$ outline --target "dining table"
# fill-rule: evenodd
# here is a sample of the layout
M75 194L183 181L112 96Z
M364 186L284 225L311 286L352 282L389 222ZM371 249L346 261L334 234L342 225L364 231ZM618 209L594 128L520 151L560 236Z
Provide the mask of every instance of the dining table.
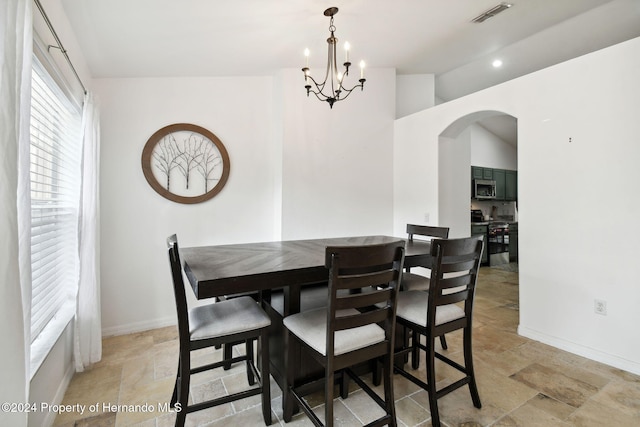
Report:
M269 295L275 290L283 301L282 306L279 310L267 308L267 312L272 320L272 327L270 331L270 358L272 375L280 387L284 388L285 380L284 357L285 331L281 321L286 316L299 312L301 307L301 290L313 286L322 288L328 282L329 272L325 265L325 251L328 246L354 246L382 244L400 240L406 241L404 267L430 266L430 241L422 240L408 240L404 238L381 235L377 236L359 236L230 244L179 248L185 274L196 298L203 299L246 293L257 293L267 290ZM309 375L314 371L314 367L308 365L310 358L301 358L299 372L300 376Z

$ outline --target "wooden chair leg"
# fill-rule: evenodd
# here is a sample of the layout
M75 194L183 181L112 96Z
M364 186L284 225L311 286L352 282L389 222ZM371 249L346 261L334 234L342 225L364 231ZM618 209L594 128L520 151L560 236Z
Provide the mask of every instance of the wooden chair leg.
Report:
M416 330L412 330L412 351L411 353L412 367L414 370L419 368L420 353L419 342L420 344L421 334Z
M384 391L385 409L391 420L388 426L396 427L397 423L396 419L394 398L393 383L393 366L394 362L393 351L392 349L389 354L385 355L383 359Z
M295 346L294 340L288 330L285 334L285 377L285 386L283 392L283 418L285 422L290 422L292 418L295 409L294 398L291 392L291 389L294 385L294 368L293 363L295 355L294 345Z
M263 417L266 425L271 425L272 421L271 410L270 383L269 350L269 339L268 332L266 331L261 334L258 345L260 349L260 372L262 384L262 405Z
M328 363L325 372L325 418L324 423L325 427L333 427L333 403L334 395L335 379L335 375L332 366L331 368Z
M223 357L225 361L231 359L232 357L233 349L233 345L231 344L226 344L224 345L223 346ZM231 367L231 362L227 362L229 363L225 363L223 369L228 371Z
M179 378L177 386L178 387L177 398L177 403L181 406L179 412L177 410L175 426L178 427L183 427L185 423L187 413L186 409L188 404L190 377L190 355L188 351L181 351L179 366Z
M380 361L376 359L371 363L373 363L372 372L372 382L374 386L378 386L381 384L382 380L383 370L383 366L380 362Z
M468 375L470 379L469 384L470 393L472 398L473 403L476 408L481 408L481 403L477 387L472 357L471 327L464 328L463 337L465 367Z
M177 368L176 378L172 395L170 402L170 407L173 408L177 402L178 389L180 374L180 364L178 364L178 370Z
M344 399L348 398L349 390L349 375L345 372L347 371L342 371L341 375L340 384L340 396ZM375 366L374 364L374 368L375 370Z
M445 350L449 349L448 348L446 341L445 335L442 335L438 338L440 338L441 347Z
M433 337L428 338L426 354L426 369L428 390L428 395L431 417L432 427L440 427L439 413L437 403L436 377L435 372L435 351L434 347L435 341Z
M251 339L247 339L245 343L246 358L246 363L247 377L249 385L255 385L255 377L252 369L251 368L251 364L255 366L255 361L253 347L253 341L255 341Z

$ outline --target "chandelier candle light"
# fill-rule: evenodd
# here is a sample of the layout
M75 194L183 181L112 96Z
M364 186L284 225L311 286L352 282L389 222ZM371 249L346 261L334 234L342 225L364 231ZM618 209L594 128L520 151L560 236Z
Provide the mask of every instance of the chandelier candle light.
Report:
M359 87L362 91L366 80L364 77L364 69L365 65L364 61L360 61L360 76L359 83L350 89L346 89L343 85L345 77L348 76L351 63L349 60L349 54L350 46L347 41L344 46L345 52L344 72L339 72L337 67L336 52L336 47L338 40L334 34L336 29L334 25L334 17L338 11L338 7L332 7L324 10L324 15L330 17L330 24L329 26L330 36L327 40L328 46L328 59L325 77L323 82L319 83L311 76L309 65L309 57L310 53L309 49L305 49L304 54L306 58L306 66L302 68L305 78L307 97L312 92L319 100L328 102L331 109L335 102L346 99L353 90ZM311 82L316 88L312 89ZM327 93L324 92L326 87Z

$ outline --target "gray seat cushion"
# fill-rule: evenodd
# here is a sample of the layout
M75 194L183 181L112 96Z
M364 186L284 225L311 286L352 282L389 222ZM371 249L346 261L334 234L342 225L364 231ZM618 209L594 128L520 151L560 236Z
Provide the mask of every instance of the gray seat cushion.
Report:
M269 326L271 322L268 316L258 305L255 300L247 296L217 302L206 306L195 307L189 311L190 336L192 340L197 340L211 338L220 337L262 328Z
M326 356L327 308L320 308L292 315L284 318L283 322L290 332L294 334L311 347L321 354ZM371 324L351 329L336 331L334 341L334 355L344 354L385 340L385 333L383 329L375 324ZM358 310L353 309L339 311L338 316L357 314Z
M421 291L408 291L398 293L396 316L404 319L421 326L426 327L427 317L428 299L429 293ZM436 325L442 324L464 317L464 310L457 305L453 304L436 307Z
M401 281L402 291L428 291L430 284L430 278L425 276L408 272L404 272Z

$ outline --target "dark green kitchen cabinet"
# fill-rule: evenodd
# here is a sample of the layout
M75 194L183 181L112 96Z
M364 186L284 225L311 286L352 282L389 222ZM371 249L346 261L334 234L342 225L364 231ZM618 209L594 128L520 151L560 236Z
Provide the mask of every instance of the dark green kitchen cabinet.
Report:
M493 169L493 179L496 183L496 200L505 200L506 186L506 171L499 169Z
M473 180L479 179L488 180L492 180L496 182L496 201L517 201L517 171L488 168L487 167L471 166L472 186L472 196L473 194Z
M472 166L472 179L489 180L493 180L493 173L494 169L490 168L474 166Z
M511 171L507 170L505 173L505 195L504 199L507 201L517 201L517 171Z

